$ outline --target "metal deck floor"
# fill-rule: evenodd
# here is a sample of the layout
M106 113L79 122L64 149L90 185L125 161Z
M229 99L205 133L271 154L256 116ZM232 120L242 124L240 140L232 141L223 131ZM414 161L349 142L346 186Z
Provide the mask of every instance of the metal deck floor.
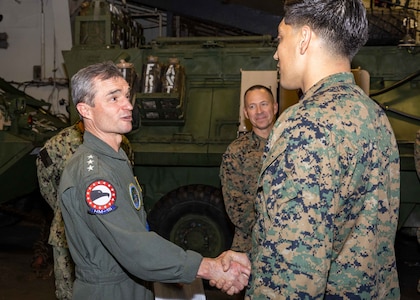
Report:
M25 221L21 221L15 224L1 227L0 250L0 300L21 300L25 299L38 300L54 300L54 281L52 265L49 265L46 270L40 273L36 273L31 267L32 260L34 255L33 245L39 236L39 227L30 222ZM396 248L402 300L416 300L420 299L420 295L416 289L418 280L420 277L420 248L415 237L400 231L397 235ZM208 300L235 299L235 297L230 297L218 291L206 289L206 295Z

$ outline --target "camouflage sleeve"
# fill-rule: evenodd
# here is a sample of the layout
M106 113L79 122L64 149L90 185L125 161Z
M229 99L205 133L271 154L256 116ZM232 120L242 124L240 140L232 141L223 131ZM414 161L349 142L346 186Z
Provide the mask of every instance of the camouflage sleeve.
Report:
M254 174L246 174L246 172L243 168L240 158L228 148L228 151L223 156L220 171L220 176L225 207L227 213L233 224L243 232L247 234L251 234L251 228L255 219L253 205L253 201L249 201L250 196L244 195L244 190L248 187L244 187L249 179L243 178L249 176L257 176ZM253 194L252 197L256 197Z
M134 165L134 152L132 148L131 144L129 140L126 136L123 135L122 138L121 147L125 152L129 160L131 161L132 165Z
M333 225L331 221L336 204L332 198L334 194L334 179L333 170L337 170L337 158L332 147L326 147L319 141L307 137L307 147L297 147L283 152L263 173L261 180L263 193L258 192L257 210L265 214L258 218L258 227L263 229L259 233L265 232L265 239L258 257L253 258L256 264L260 261L271 265L264 268L275 270L276 277L270 272L255 275L268 285L283 286L281 295L296 296L296 291L305 291L304 295L309 295L322 298L326 286L333 246ZM301 141L305 138L301 136Z
M57 199L57 189L59 182L60 174L57 174L57 168L54 163L52 158L48 150L48 145L42 148L36 159L37 174L40 192L43 197L53 210L55 211L58 206Z
M59 207L57 200L57 189L59 185L62 172L68 160L82 142L83 138L83 134L81 129L77 123L64 129L47 141L37 157L36 162L38 181L41 194L54 211Z
M416 134L416 138L414 148L414 153L415 165L418 177L420 178L420 129L419 129Z

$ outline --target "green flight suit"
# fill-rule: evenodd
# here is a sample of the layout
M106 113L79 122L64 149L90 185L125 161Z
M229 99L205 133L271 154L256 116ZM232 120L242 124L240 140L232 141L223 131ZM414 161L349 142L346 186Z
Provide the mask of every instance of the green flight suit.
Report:
M202 257L199 253L186 251L147 229L146 214L144 209L140 186L133 174L131 165L125 153L121 148L118 153L108 145L90 133L85 131L84 142L77 150L64 170L59 187L60 202L70 251L76 265L76 278L73 289L73 299L111 299L152 299L153 295L148 281L191 283L195 279Z

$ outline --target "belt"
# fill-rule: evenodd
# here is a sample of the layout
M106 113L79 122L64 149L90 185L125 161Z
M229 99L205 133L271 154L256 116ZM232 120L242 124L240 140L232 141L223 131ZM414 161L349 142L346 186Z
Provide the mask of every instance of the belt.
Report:
M85 268L81 268L76 265L75 269L76 277L79 280L86 283L95 284L117 283L125 280L129 278L128 274L123 272L115 273L110 272L106 273L99 269Z

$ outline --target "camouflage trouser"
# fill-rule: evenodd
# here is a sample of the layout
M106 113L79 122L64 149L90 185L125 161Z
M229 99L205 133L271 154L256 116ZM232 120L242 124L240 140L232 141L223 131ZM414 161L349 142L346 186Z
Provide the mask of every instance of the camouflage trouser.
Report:
M55 292L57 299L64 300L71 300L72 296L72 291L73 283L75 278L74 271L74 263L70 255L68 248L65 248L53 246L54 267L55 283L56 290Z

